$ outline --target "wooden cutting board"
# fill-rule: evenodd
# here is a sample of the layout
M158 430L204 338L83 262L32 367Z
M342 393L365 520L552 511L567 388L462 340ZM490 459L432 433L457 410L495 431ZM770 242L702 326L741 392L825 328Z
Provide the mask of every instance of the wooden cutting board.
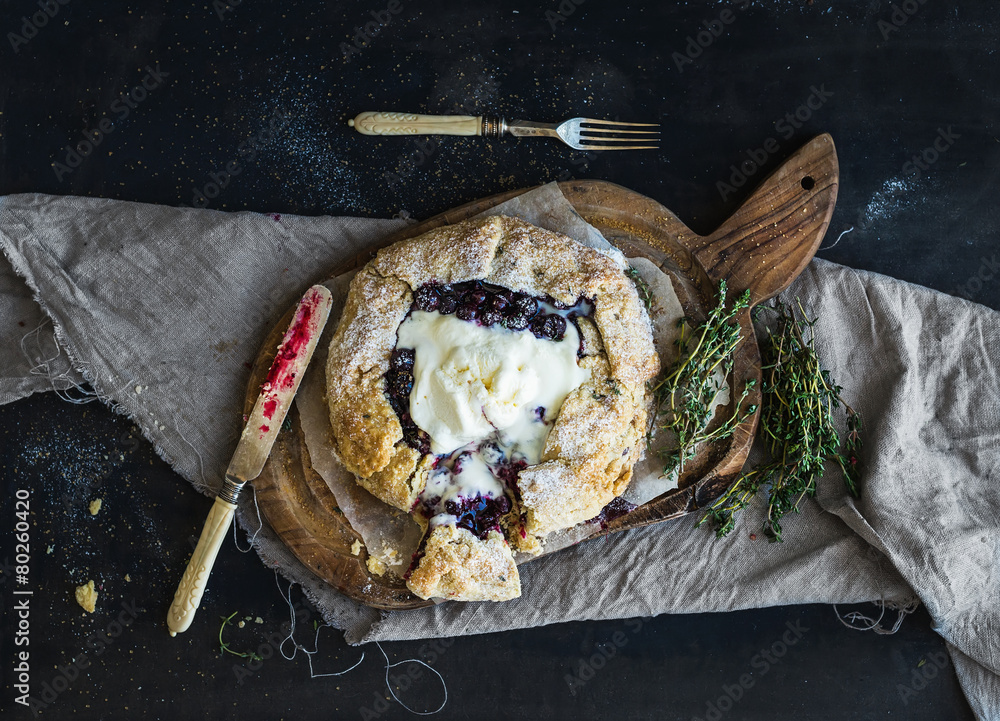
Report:
M687 315L701 319L713 304L719 280L726 278L731 300L749 288L755 305L783 291L807 266L826 233L837 197L839 178L838 162L832 138L826 133L808 142L763 182L735 213L708 237L691 232L668 208L626 188L602 181L584 180L559 183L561 190L575 209L629 257L646 256L670 274ZM295 408L289 412L289 428L280 433L262 474L253 482L261 513L292 553L319 577L346 595L373 607L388 609L414 608L430 604L411 594L401 580L371 575L366 565L367 552L352 556L351 547L359 538L337 506L334 496L311 465ZM753 440L757 419L756 413L738 427L732 437L704 448L686 468L678 487L602 528L595 523L593 536L656 523L697 511L718 498L740 473ZM525 188L472 202L407 228L329 273L331 278L364 264L382 247L440 226L465 220L530 189ZM745 403L760 406L760 357L748 310L739 317L744 339L736 351L729 387L741 390L748 379L758 382ZM247 392L245 412L249 414L293 308L266 337L253 369Z

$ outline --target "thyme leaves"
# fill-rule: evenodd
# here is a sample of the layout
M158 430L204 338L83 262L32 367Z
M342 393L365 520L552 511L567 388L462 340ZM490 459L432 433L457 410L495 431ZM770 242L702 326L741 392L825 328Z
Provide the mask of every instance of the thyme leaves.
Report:
M625 271L627 276L632 280L636 287L637 292L645 307L647 312L651 311L654 300L654 295L650 286L635 267L629 265Z
M220 655L226 653L243 658L249 658L254 661L259 661L264 659L253 651L247 652L238 652L231 649L228 643L223 640L223 632L227 625L230 625L231 621L238 612L235 611L227 617L220 617L222 621L219 631L218 638L220 646Z
M653 419L646 441L651 445L653 430L672 432L676 437L676 445L663 448L657 451L664 463L664 475L682 472L685 464L695 456L700 445L707 442L724 439L732 435L737 426L756 411L756 406L743 407L743 402L754 387L754 381L747 382L733 407L732 414L713 429L709 430L716 406L716 399L732 369L734 353L741 340L741 332L736 316L749 306L750 294L747 290L729 308L726 303L727 287L724 280L720 282L718 302L705 321L692 326L686 317L678 321L680 332L677 341L678 357L651 388L654 401Z
M779 302L769 310L775 314L774 327L761 343L764 378L759 432L769 456L769 461L741 475L729 489L707 509L698 526L711 521L719 539L733 530L736 517L762 489L767 488L768 500L763 530L772 542L782 542L781 519L791 512L798 512L802 498L816 494L816 483L829 460L840 465L849 493L858 497L858 461L862 444L862 418L841 396L842 388L836 385L821 364L815 349L815 318L809 319L801 305L797 309ZM843 447L833 421L835 408L844 407L848 430Z

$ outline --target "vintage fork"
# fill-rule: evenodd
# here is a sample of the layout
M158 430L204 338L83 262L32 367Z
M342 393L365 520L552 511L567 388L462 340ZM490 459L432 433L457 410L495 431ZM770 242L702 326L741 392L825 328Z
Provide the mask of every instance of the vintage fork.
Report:
M520 137L555 137L574 149L597 151L658 149L660 125L648 123L629 123L586 118L573 118L558 124L518 120L510 121L492 116L441 116L388 112L368 112L360 113L347 123L361 134L388 136L413 135L456 135L498 138L506 133Z

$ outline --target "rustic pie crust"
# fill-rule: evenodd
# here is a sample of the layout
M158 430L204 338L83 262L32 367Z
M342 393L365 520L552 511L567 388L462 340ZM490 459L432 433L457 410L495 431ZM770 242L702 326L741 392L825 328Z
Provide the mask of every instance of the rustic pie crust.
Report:
M520 582L511 549L539 554L544 535L594 518L628 487L634 464L642 453L649 403L647 384L659 370L648 317L634 285L614 258L565 237L511 217L497 216L439 228L384 249L353 278L340 323L331 342L326 372L329 409L335 452L361 485L385 503L410 513L427 529L429 520L418 512L419 499L437 459L426 445L404 437L404 426L387 393L387 377L397 342L397 330L413 308L415 291L428 284L445 287L474 280L570 307L584 299L593 305L591 314L573 319L580 336L579 366L590 370L588 379L567 395L548 434L540 463L519 468L507 481L508 508L497 526L480 535L454 525L431 525L407 577L408 588L422 598L440 597L461 600L506 600L520 595Z

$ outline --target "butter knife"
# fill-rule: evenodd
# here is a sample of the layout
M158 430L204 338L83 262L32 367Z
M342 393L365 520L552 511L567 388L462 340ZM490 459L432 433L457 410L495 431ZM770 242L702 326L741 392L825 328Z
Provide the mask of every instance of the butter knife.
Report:
M198 608L219 550L231 524L242 487L261 473L325 325L332 305L332 296L325 287L317 285L310 288L298 303L291 324L285 332L260 393L245 425L239 442L225 475L225 481L209 513L196 547L178 587L172 604L168 612L167 624L171 637L188 629Z

